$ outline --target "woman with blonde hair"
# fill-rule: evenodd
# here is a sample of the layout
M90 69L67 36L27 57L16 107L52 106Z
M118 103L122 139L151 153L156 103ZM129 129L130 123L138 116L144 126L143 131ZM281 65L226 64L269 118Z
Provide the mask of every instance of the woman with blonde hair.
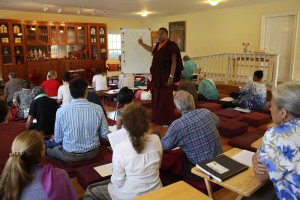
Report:
M42 138L37 131L24 131L17 136L13 141L10 154L0 178L0 199L5 200L17 200L21 199L42 200L46 199L50 200L65 199L72 200L78 199L67 174L64 170L54 168L50 165L43 165L42 162L45 155L45 146Z
M122 115L123 123L125 130L128 134L128 137L123 141L116 145L113 150L113 156L112 163L113 167L111 180L109 180L93 184L88 187L83 200L98 199L112 199L125 200L134 198L148 192L161 188L162 184L159 176L159 172L162 156L162 148L160 140L158 136L153 134L148 134L150 120L147 112L145 108L139 104L130 104L125 109Z
M44 90L49 97L56 97L58 93L58 89L60 85L60 83L56 80L57 76L57 72L54 70L50 70L47 75L47 80L45 81L41 84L41 88L44 89Z

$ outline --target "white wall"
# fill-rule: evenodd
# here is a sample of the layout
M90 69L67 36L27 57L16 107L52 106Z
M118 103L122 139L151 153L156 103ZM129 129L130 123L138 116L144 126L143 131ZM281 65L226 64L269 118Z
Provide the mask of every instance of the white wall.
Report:
M206 11L194 13L179 15L164 17L156 19L148 19L144 21L144 28L149 27L154 30L156 30L161 27L168 27L169 22L180 21L186 21L186 52L182 53L194 57L218 53L223 53L227 52L234 53L242 53L243 49L242 42L250 42L249 50L252 52L259 49L260 43L262 16L266 14L273 14L300 10L300 0L286 0L280 2L261 4L252 6L248 6L236 8L218 10ZM298 29L296 41L296 47L295 51L296 55L294 70L294 80L300 80L300 19L298 19Z

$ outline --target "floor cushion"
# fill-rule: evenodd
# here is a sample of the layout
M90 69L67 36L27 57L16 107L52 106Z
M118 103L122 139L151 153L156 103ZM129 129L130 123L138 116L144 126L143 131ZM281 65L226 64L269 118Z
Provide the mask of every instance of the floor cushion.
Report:
M197 108L207 108L209 110L213 112L217 110L219 110L223 107L219 104L217 103L213 103L207 102L209 103L204 103L197 105Z
M243 115L240 119L239 121L247 123L249 126L258 127L263 124L271 122L271 117L270 115L257 112L253 112L253 113Z
M238 136L243 134L247 132L248 130L248 125L246 123L235 120L230 120L226 121L220 121L218 128L220 135L224 136L225 137L230 138Z
M259 132L255 131L251 131L253 132L248 132L242 135L233 138L228 141L228 144L234 147L241 148L239 149L244 149L255 152L256 150L256 148L251 147L251 144L263 136L263 134Z
M222 110L218 110L214 112L216 115L227 118L235 118L240 116L240 113L237 111L225 109L220 109Z

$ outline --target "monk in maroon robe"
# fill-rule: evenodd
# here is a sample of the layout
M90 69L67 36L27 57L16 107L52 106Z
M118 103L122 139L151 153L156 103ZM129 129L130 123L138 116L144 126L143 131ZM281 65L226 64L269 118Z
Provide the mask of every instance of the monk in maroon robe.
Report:
M165 28L160 28L158 31L158 42L152 52L152 47L147 45L143 43L142 39L139 39L139 44L152 53L153 57L152 64L150 70L152 77L151 85L152 99L152 118L153 122L160 124L170 124L174 119L174 107L175 109L173 98L173 82L179 81L181 72L183 68L180 51L176 43L173 42L168 39L168 30Z

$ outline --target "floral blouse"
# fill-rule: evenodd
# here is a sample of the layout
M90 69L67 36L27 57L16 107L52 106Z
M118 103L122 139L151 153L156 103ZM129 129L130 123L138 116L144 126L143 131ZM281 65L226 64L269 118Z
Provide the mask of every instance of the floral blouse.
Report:
M233 103L238 106L244 108L252 110L258 110L263 109L266 103L266 85L261 83L253 82L248 84L242 88L237 99L233 100L232 104Z
M264 163L268 167L269 175L270 179L273 183L276 195L280 199L300 199L300 118L298 118L286 123L278 125L269 129L265 134L263 140L262 146L259 153L259 157Z

